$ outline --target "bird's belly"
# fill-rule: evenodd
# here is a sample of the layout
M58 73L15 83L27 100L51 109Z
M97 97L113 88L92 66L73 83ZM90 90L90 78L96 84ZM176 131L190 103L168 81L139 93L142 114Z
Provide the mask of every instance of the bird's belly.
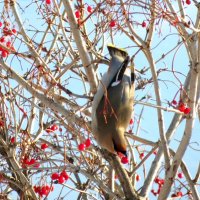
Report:
M102 101L99 105L97 109L96 114L97 123L100 128L101 129L105 131L114 130L118 128L119 127L123 127L126 129L129 123L133 109L133 99L131 94L130 96L130 88L129 88L122 85L120 87L110 88L108 92L108 96L105 95L101 101Z

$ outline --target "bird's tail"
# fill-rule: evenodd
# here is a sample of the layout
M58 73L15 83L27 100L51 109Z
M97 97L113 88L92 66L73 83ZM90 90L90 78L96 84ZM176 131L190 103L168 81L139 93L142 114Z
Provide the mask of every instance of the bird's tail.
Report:
M111 44L108 44L107 47L109 52L111 56L112 57L116 55L124 58L125 59L128 55L127 51L121 48L118 48Z

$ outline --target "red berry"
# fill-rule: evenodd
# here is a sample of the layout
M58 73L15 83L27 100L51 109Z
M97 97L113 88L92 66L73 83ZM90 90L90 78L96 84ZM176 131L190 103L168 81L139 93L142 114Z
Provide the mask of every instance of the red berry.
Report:
M157 177L154 179L155 184L156 183L160 186L164 184L164 179L159 179L161 178Z
M49 4L47 5L51 4L51 0L46 0L46 4Z
M35 192L38 193L39 193L40 189L40 186L36 186L36 185L33 187Z
M30 162L28 158L24 158L22 162L23 164L28 165L29 165Z
M140 157L139 155L140 159L143 159L144 155L144 153L140 153Z
M163 185L164 183L164 179L159 179L158 183L159 185Z
M179 111L184 112L186 107L185 108L185 104L181 102L182 103L179 103L178 109Z
M53 173L51 176L52 181L53 180L56 180L60 178L58 177L60 177L58 173Z
M153 154L156 155L157 155L157 151L154 151Z
M86 147L86 145L82 143L78 145L79 152L80 151L84 151Z
M0 41L2 44L5 40L5 38L3 36L1 39L0 37Z
M3 127L4 125L4 121L2 120L0 120L0 127Z
M41 194L46 196L46 194L47 196L49 192L48 191L46 188L46 186L42 186L41 190Z
M136 178L137 183L140 179L140 177L137 173Z
M43 197L43 195L41 191L41 190L40 188L39 195L41 197Z
M6 44L6 45L9 49L11 46L11 42L9 40Z
M86 139L85 144L86 148L90 146L91 145L91 141L88 137L88 139Z
M93 7L89 6L88 5L87 10L90 14L92 12L92 8Z
M181 172L179 173L178 174L178 178L180 178L180 179L184 177L183 173Z
M29 165L31 165L35 164L36 160L33 158L29 161Z
M77 19L77 24L80 26L82 26L82 21L79 19Z
M109 26L112 28L116 26L116 21L112 20L111 19Z
M50 128L52 131L56 131L58 128L59 127L55 124L50 127Z
M47 148L48 148L48 144L44 143L41 144L41 149L43 150Z
M3 58L6 58L8 56L8 52L5 50L3 50L1 54Z
M75 13L76 18L80 18L81 16L81 14L79 10L78 9Z
M144 21L143 20L142 24L141 24L144 29L146 26L146 22Z
M131 125L132 125L134 121L133 120L132 118L129 123Z
M45 186L45 187L48 193L51 191L51 187L48 185Z
M186 4L190 5L191 3L191 1L190 0L186 0Z
M177 101L175 100L173 100L172 103L173 105L177 105Z
M157 176L154 180L154 182L158 184L160 180L159 176L158 178Z
M12 33L15 34L17 32L16 29L12 29Z
M184 194L180 191L179 192L178 191L176 195L178 196L176 197L182 197L183 195Z
M186 107L184 111L184 114L189 114L191 112L191 108L190 107Z
M177 198L178 197L182 197L183 195L184 194L180 191L176 193Z
M125 156L121 158L121 163L125 164L129 163L129 161L128 157Z
M69 176L66 171L63 170L60 175L61 176L63 176L67 182L68 178L69 180Z
M50 187L51 186L47 185L45 186L46 190L49 190L50 192Z
M185 106L179 106L179 109L178 107L179 111L184 112L185 110Z
M65 180L64 176L60 175L58 179L58 183L62 184L66 181Z
M3 23L1 21L0 23L0 27L2 27Z
M15 137L12 137L10 140L10 141L13 145L15 142Z

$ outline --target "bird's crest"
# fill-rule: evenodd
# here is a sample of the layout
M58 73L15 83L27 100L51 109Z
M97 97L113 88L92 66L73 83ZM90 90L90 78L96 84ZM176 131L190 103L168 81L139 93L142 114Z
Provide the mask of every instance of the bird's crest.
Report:
M107 47L109 52L112 57L115 56L119 56L124 58L125 59L128 55L127 51L124 49L115 47L113 44L108 44Z

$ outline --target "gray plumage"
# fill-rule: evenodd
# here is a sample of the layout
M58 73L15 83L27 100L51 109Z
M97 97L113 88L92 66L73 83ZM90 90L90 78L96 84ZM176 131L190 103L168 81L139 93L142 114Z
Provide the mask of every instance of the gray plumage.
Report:
M132 66L131 71L128 67L129 57L126 51L122 49L117 48L109 44L108 49L110 54L112 58L111 59L108 71L104 74L101 80L93 101L92 108L92 131L98 142L101 146L107 150L112 153L120 152L126 155L126 148L127 144L124 135L124 133L130 121L133 109L134 87L134 70Z

